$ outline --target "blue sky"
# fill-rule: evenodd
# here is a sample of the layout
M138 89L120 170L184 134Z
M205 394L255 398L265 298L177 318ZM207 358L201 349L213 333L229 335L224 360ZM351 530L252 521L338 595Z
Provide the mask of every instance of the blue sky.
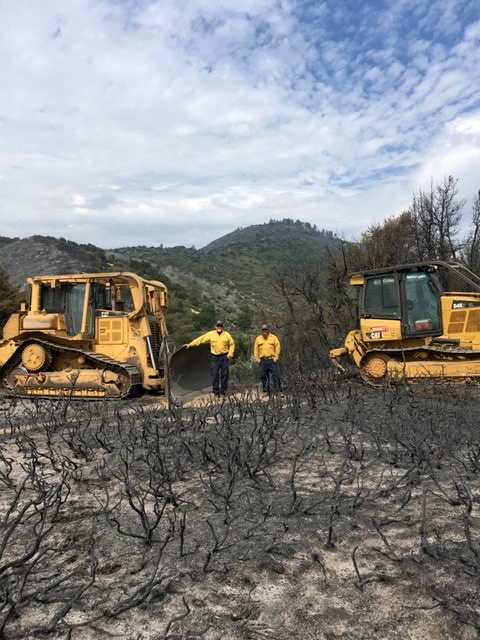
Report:
M352 240L370 225L407 209L413 193L452 174L459 179L460 195L470 201L480 189L480 6L477 0L241 0L41 0L0 0L0 207L3 236L51 235L108 248L131 245L183 245L200 247L234 229L285 217L305 220Z

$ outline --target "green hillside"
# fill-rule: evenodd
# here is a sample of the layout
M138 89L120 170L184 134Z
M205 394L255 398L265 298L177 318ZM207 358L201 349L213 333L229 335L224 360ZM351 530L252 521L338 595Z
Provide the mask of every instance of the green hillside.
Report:
M229 327L238 333L247 335L255 331L258 324L266 319L274 322L283 301L279 298L273 285L280 270L288 265L299 265L312 258L318 259L325 255L326 248L340 242L331 232L318 230L308 223L288 219L239 229L218 239L199 250L183 247L164 248L143 246L118 248L113 251L109 258L116 265L123 265L139 273L163 280L169 288L171 295L169 326L175 343L180 344L199 332L208 329L217 317L223 318Z
M71 273L79 271L131 270L142 276L163 281L170 290L170 306L168 320L172 349L210 328L217 317L221 317L238 338L240 356L250 350L249 340L260 322L268 320L274 323L279 316L283 301L276 292L275 283L281 270L291 264L300 270L302 262L323 257L327 248L340 241L330 232L317 229L309 223L287 219L239 229L218 239L201 249L182 247L155 247L139 246L102 250L90 244L86 245L50 237L35 236L25 239L0 238L1 249L0 264L10 275L12 282L22 284L27 276L50 273Z
M9 237L0 236L0 247L2 247L14 241L15 239L7 238Z
M118 262L127 259L140 270L149 271L152 276L160 270L175 280L173 271L183 274L189 274L223 289L217 293L222 296L229 291L235 290L240 300L255 301L259 296L264 297L266 280L283 265L299 263L310 258L322 256L328 246L339 241L331 232L318 230L308 223L288 219L281 221L274 221L237 230L218 239L201 249L178 247L169 248L157 247L130 247L115 249L112 259Z
M281 221L270 220L270 222L259 225L252 225L245 228L240 228L233 232L219 238L202 248L199 252L206 253L241 249L245 253L253 252L264 246L268 245L270 252L281 254L284 247L289 247L292 257L304 246L308 246L314 249L318 249L319 245L324 245L333 241L335 237L333 232L323 230L319 231L316 226L309 223L291 219L285 219Z

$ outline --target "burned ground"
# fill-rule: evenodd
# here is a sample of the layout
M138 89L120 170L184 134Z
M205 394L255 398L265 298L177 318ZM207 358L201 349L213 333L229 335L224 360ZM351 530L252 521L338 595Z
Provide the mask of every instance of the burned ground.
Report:
M477 394L466 388L456 391L399 387L378 391L347 382L339 384L327 380L315 387L290 390L286 397L263 401L253 391L196 407L166 407L139 399L132 403L0 400L0 615L0 638L122 638L135 640L203 638L207 640L308 639L320 640L478 638L480 562L479 519L480 435Z

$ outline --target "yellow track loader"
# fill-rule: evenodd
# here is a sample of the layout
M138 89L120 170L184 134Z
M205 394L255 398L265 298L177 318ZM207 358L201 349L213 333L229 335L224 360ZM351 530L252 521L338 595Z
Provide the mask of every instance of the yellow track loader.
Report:
M167 289L161 282L145 280L130 272L41 276L28 278L28 300L19 311L9 318L3 330L3 339L0 343L0 380L10 393L29 396L66 396L89 398L105 397L120 398L135 394L140 390L164 391L167 383L167 352L165 315L168 303Z
M348 355L358 368L363 379L370 384L379 385L390 380L449 379L464 380L480 378L480 278L458 262L432 261L364 271L350 275L350 284L358 290L359 327L348 333L343 347L331 350L330 357L337 368L344 370L338 360Z

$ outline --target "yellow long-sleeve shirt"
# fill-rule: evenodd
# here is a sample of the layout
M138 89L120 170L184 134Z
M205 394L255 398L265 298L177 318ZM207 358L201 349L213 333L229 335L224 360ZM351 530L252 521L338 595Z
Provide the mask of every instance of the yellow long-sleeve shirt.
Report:
M263 358L273 358L276 363L279 358L281 350L280 342L275 335L270 333L267 337L263 337L263 335L259 335L255 340L253 354L257 364Z
M212 330L200 336L189 343L188 342L188 347L194 347L202 345L200 344L210 343L210 348L212 355L222 355L227 354L229 358L233 358L235 347L235 343L231 335L226 330L219 333L215 330Z

